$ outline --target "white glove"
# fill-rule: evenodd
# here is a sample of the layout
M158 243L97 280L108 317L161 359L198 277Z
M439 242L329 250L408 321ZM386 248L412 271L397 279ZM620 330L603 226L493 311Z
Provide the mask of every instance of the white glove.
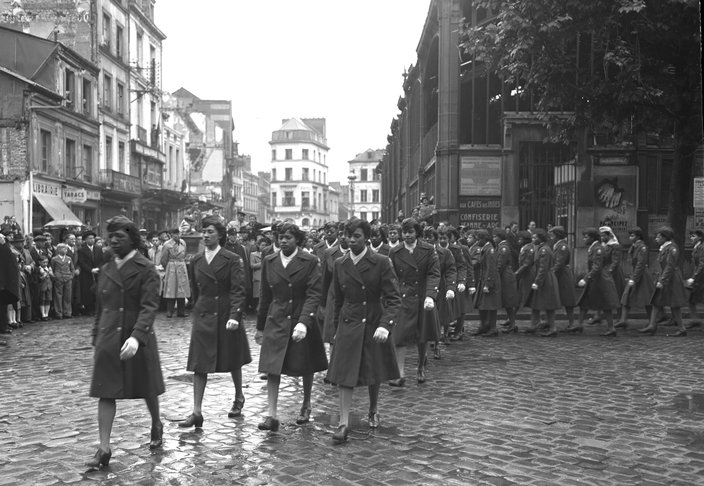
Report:
M159 271L164 271L164 267L160 264L156 266L156 269Z
M131 359L135 355L138 350L139 346L139 341L133 337L129 337L124 343L121 349L120 354L120 360L126 360Z
M237 320L233 319L229 319L226 324L226 330L231 331L236 331L239 327L239 323Z
M375 331L374 335L373 336L374 341L382 343L386 342L387 339L389 335L389 331L386 328L382 327L378 327Z
M586 281L584 279L580 279L580 281L578 283L578 287L585 287L586 285Z
M484 286L482 290L484 291L482 292L487 294L490 293L490 289L486 286Z
M661 282L657 282L656 284L656 288L660 289L663 288L663 284Z
M96 267L91 270L92 273L95 274L99 273L100 269L101 268Z
M476 293L476 287L470 287L469 290L470 295L472 295Z
M465 284L461 283L460 282L457 286L457 289L459 293L464 293L466 289L466 288Z
M694 279L693 278L689 278L688 280L687 278L686 285L688 287L693 287L694 283Z
M627 283L628 286L631 287L635 285L635 281L631 279L629 279Z
M426 297L424 303L424 309L426 310L430 310L434 309L435 305L434 300L430 297Z
M539 287L537 283L534 283L531 285L531 289L536 290L538 290Z
M292 335L292 339L296 342L298 342L305 338L307 333L307 328L304 324L299 322L294 328L293 334Z
M446 295L446 300L451 300L455 298L455 294L453 290L447 290Z

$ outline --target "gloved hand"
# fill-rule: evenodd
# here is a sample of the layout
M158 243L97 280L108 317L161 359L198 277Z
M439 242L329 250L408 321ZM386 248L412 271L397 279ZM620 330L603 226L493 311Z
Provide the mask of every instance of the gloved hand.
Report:
M466 288L465 284L461 283L460 282L457 286L457 289L459 293L464 293L466 289Z
M531 285L531 289L534 290L538 290L539 287L537 283L534 283Z
M663 284L661 282L657 282L656 284L656 288L660 289L663 288Z
M121 349L120 354L120 360L126 360L131 359L135 355L138 350L139 346L139 341L133 337L129 337L124 343Z
M447 290L446 295L446 300L451 300L455 298L455 294L453 290Z
M469 290L470 295L472 295L476 293L476 287L470 287Z
M424 303L424 309L426 310L430 310L434 309L435 305L434 300L430 297L426 297Z
M631 279L629 279L627 283L628 286L631 287L635 285L635 281Z
M233 319L229 319L226 324L226 330L231 331L236 331L239 327L239 323L237 320Z
M585 287L586 285L586 281L584 279L580 279L577 285L579 286L577 287Z
M487 294L490 293L490 289L486 286L484 286L482 290L484 294L485 293Z
M254 337L256 344L261 345L263 341L263 331L257 330L255 333Z
M305 338L307 333L307 328L304 324L299 322L294 328L293 334L292 335L292 339L296 342L298 342Z
M688 287L693 287L694 285L694 280L693 278L689 278L688 280L687 278L686 285Z
M98 274L100 272L100 268L96 267L91 270L92 274Z
M378 327L375 331L374 335L373 336L374 341L381 343L385 343L389 336L389 332L386 328L382 327Z

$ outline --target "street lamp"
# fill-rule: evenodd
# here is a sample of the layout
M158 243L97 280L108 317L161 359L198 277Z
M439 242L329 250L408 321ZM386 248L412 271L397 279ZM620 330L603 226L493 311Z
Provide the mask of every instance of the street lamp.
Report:
M351 213L350 217L354 217L355 216L354 205L355 205L354 200L354 182L357 178L357 177L353 169L350 169L350 172L347 178L348 178L350 189L350 205Z

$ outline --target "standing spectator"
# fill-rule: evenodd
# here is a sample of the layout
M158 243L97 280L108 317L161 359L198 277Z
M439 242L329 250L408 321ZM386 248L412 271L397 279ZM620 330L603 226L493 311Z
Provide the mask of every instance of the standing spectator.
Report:
M21 328L23 322L34 322L31 315L32 301L31 288L35 266L34 260L32 258L29 251L24 248L25 239L20 233L15 233L12 243L12 249L16 256L19 270L20 284L20 299L17 306L13 322Z
M39 292L38 296L41 318L42 321L49 321L49 313L52 300L53 283L52 282L54 276L47 257L40 255L38 275L39 273Z
M57 247L57 255L52 258L51 263L52 271L54 275L53 288L53 293L54 311L56 319L68 318L72 317L72 285L75 274L75 267L72 259L67 255L68 251L68 245L64 243L60 243Z
M261 291L261 280L262 256L262 252L268 243L267 239L263 238L257 243L258 249L250 254L250 266L252 273L252 291L253 297L252 306L254 309L258 308L260 291Z
M7 235L11 234L9 229L0 233L0 268L4 269L0 273L0 335L12 334L9 325L9 318L8 309L17 303L19 299L19 271L16 258L11 249L10 244L7 240Z
M83 307L85 314L92 316L95 311L95 307L97 282L100 270L103 264L103 255L102 250L95 246L95 233L91 231L86 231L83 236L84 243L78 250L78 264L80 271L78 278L80 281L79 287L80 291L80 301Z
M689 305L690 319L689 327L693 327L702 325L701 317L697 312L697 303L704 303L704 230L698 229L690 232L690 240L693 246L692 255L692 275L687 279L686 284L691 290L689 298Z
M167 318L173 317L174 307L177 307L177 317L186 317L185 306L185 299L191 297L191 291L185 259L186 255L186 242L179 237L179 229L172 229L170 233L172 238L163 245L160 265L164 270L164 275L163 296L166 301L167 311Z
M74 277L71 282L71 311L72 315L80 315L82 308L80 298L81 297L80 292L78 275L80 274L80 270L78 266L78 255L77 238L75 234L69 231L69 232L65 234L63 241L68 247L67 252L67 256L71 258L74 268Z

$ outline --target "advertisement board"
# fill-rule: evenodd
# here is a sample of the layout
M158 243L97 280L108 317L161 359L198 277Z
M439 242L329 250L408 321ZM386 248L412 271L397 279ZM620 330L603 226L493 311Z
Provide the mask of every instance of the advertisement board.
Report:
M460 225L471 229L492 228L500 227L501 219L501 199L498 197L477 197L459 196L459 217Z
M466 155L462 155L460 162L460 196L475 196L484 197L501 195L501 156L488 155L484 156Z
M596 227L609 226L622 244L628 243L628 229L636 225L637 219L637 189L638 169L634 166L594 166L595 199L595 219L594 223Z

